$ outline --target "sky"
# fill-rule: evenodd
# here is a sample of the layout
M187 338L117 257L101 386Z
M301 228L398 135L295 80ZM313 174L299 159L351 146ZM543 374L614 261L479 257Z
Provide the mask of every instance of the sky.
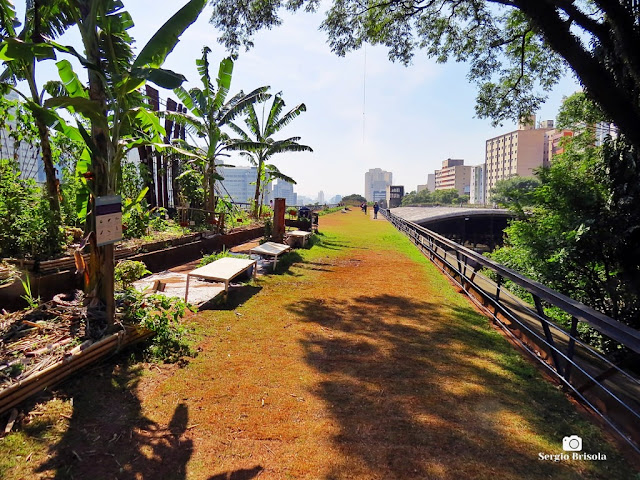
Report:
M241 51L235 64L230 95L268 84L272 93L281 92L288 109L304 102L307 110L281 131L277 139L299 136L302 144L312 147L315 151L277 155L271 160L282 172L296 180L295 192L315 199L322 189L327 200L335 195L364 194L364 174L373 167L392 172L394 185L403 185L408 193L427 181L427 174L433 173L446 158L463 158L467 166L484 163L485 140L516 129L514 123L492 128L490 120L474 118L476 87L467 80L467 67L463 64L438 64L418 50L410 67L389 62L385 48L368 46L342 58L332 53L326 42L326 34L318 30L323 17L321 13L312 14L300 12L294 15L283 13L283 24L279 27L259 32L254 38L255 47L247 52ZM212 75L216 75L218 62L228 54L216 40L219 34L210 23L211 7L206 7L200 17L182 36L180 41L163 66L183 74L189 79L184 88L200 86L195 62L205 44L211 48ZM125 5L136 25L129 31L136 41L137 48L141 48L163 23L187 1L181 0L126 0ZM563 97L580 89L574 79L568 74L555 88L547 102L537 114L538 120L554 119ZM53 62L38 68L40 81L58 77ZM61 39L68 44L80 45L78 34L71 32ZM237 158L228 162L238 166L247 166L246 160ZM171 91L161 91L161 97L173 96Z

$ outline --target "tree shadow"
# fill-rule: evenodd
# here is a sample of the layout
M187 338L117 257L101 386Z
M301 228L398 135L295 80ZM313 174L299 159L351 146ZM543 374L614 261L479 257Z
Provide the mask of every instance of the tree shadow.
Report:
M322 399L339 425L339 433L334 436L334 446L343 453L344 461L331 467L326 479L369 476L377 478L552 478L580 478L570 465L538 461L540 444L516 433L520 430L529 431L549 444L561 442L562 435L588 433L571 431L575 410L552 386L541 381L536 371L495 332L479 314L471 309L452 309L446 319L447 307L398 295L382 294L344 300L330 299L304 299L287 306L288 310L323 328L302 342L306 360L323 378L312 393Z
M258 465L250 469L241 469L233 471L223 473L212 476L207 480L249 480L254 478L261 474L264 469L259 465Z
M255 285L243 285L239 286L231 286L228 293L226 303L222 294L198 307L198 311L213 310L234 310L239 306L247 301L263 289L262 287Z
M120 356L69 380L56 391L56 395L72 399L73 408L68 427L60 441L50 447L50 458L35 470L43 473L54 469L56 479L81 478L148 479L158 478L179 480L186 478L186 466L193 452L193 443L189 436L189 417L188 406L182 402L176 405L171 421L166 427L151 420L143 415L136 389L142 374L142 367L129 364Z

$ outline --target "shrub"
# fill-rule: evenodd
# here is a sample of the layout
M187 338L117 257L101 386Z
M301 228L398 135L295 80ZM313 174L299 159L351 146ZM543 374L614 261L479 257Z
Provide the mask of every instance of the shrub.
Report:
M125 208L122 216L123 230L123 236L125 239L140 238L146 235L148 231L151 218L151 213L145 201L128 206L127 203L132 201L129 199L125 199Z
M45 258L54 256L62 251L65 238L62 228L56 221L42 189L32 180L21 179L17 163L12 160L1 159L0 164L0 256L30 256L36 258Z
M122 289L129 288L137 280L146 275L151 273L143 262L128 260L119 261L115 267L114 272L116 287Z
M249 258L249 255L239 254L232 254L230 251L223 247L223 251L204 256L198 265L199 267L204 266L213 262L221 258L229 257L242 258Z
M186 356L193 357L195 353L191 346L192 342L189 338L189 331L185 326L180 324L180 320L184 315L189 307L187 303L178 298L168 297L159 294L153 295L147 295L130 288L116 295L123 321L139 325L154 331L155 335L146 349L146 355L148 360L162 361L170 363L177 362Z
M153 211L150 217L149 224L150 230L158 232L164 232L170 229L170 225L166 218L167 218L167 211L164 207L159 207Z

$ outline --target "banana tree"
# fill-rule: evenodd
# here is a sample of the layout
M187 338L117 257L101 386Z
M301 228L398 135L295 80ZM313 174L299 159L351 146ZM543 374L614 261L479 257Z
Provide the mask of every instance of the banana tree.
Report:
M134 23L119 0L68 0L69 12L80 32L85 55L80 54L72 47L61 45L48 38L44 39L48 46L76 57L87 70L89 87L84 86L67 60L57 62L58 72L68 95L51 98L44 102L45 108L64 108L73 114L82 116L91 123L90 133L79 121L78 129L88 149L76 168L84 180L88 195L79 202L88 211L87 226L89 231L95 231L95 197L116 194L121 176L121 163L128 150L144 144L154 144L159 148L165 133L157 117L142 104L142 96L137 90L149 81L163 88L176 88L186 79L183 75L160 68L169 53L173 50L181 35L197 18L206 4L206 0L191 0L158 29L136 57L131 48L133 41L128 32ZM97 246L94 234L90 235L91 255L89 266L89 293L95 304L105 304L107 321L112 324L114 316L114 268L113 245Z
M61 216L58 190L46 114L42 113L43 93L38 87L36 80L36 69L37 61L54 57L52 48L42 44L42 36L53 37L64 33L74 21L68 14L68 5L62 1L53 0L44 5L40 2L27 2L24 20L21 31L17 32L16 27L19 23L11 3L7 1L0 3L0 30L3 40L0 44L0 58L7 68L0 76L0 80L5 88L12 89L25 100L25 105L32 110L40 142L41 156L45 172L48 203L54 219L50 224L50 238L55 239L60 233ZM21 80L27 81L30 97L24 95L14 85Z
M274 155L286 152L300 152L304 151L313 152L311 147L299 144L301 137L292 137L282 140L274 140L272 137L307 109L304 103L300 104L285 114L281 116L285 103L280 94L276 94L274 98L265 121L266 104L262 107L262 121L259 121L253 104L247 108L247 116L245 121L248 131L244 130L232 121L228 126L242 138L230 142L229 149L234 150L243 150L249 153L249 157L257 168L256 187L254 197L254 216L260 218L263 202L265 185L269 173L266 162ZM270 165L271 177L280 178L295 184L289 177L285 177L274 166Z
M230 139L221 129L255 103L263 101L270 95L266 94L268 86L259 87L247 94L241 91L226 102L230 87L234 64L233 59L229 56L220 62L217 77L214 84L210 72L208 55L211 51L206 45L202 51L202 57L196 63L202 84L202 88L193 88L188 91L181 87L177 87L174 91L189 113L165 112L166 116L179 124L184 125L192 138L200 139L205 146L194 145L184 142L179 142L183 152L191 157L191 163L197 166L204 174L205 208L210 211L215 211L215 181L223 179L217 172L217 167L221 165L220 160L228 146Z

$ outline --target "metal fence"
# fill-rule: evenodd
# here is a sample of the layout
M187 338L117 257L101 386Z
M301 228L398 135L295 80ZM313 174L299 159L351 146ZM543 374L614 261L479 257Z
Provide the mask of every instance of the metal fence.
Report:
M640 365L640 332L493 261L438 234L385 210L380 212L400 231L407 235L416 246L441 270L466 293L477 306L505 331L510 338L543 366L573 396L591 409L638 453L640 453L640 381L631 367ZM582 322L605 336L617 342L626 353L622 361L614 361L579 338L577 326ZM571 327L565 329L550 320L545 313L545 307L555 306L571 317ZM529 305L504 288L504 280L510 280L531 294L535 305Z

